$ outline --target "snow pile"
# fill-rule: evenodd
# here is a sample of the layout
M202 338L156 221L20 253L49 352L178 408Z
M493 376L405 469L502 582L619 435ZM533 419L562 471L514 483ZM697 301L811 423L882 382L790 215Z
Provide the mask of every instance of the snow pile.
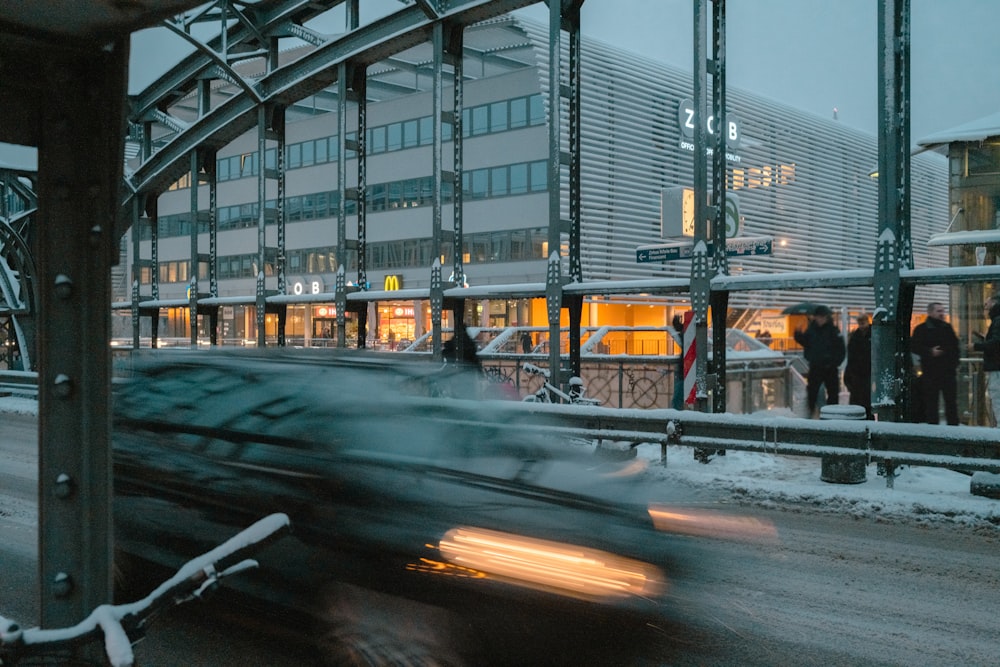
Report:
M993 529L1000 527L1000 501L970 494L970 475L942 468L905 466L897 468L892 488L888 488L886 478L879 475L874 461L866 467L866 481L858 484L834 484L821 481L821 459L755 452L729 451L723 456L715 456L706 464L695 461L691 448L668 446L666 467L660 466L660 446L640 446L638 456L651 460L647 475L667 482L697 488L725 489L731 493L734 501L764 507L846 515L878 521L912 521L923 524L946 523Z

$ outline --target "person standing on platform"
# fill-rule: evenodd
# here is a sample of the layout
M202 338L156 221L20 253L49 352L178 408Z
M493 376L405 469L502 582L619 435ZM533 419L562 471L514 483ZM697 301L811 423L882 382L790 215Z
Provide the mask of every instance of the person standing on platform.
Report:
M983 307L987 310L990 323L987 334L974 344L974 349L983 352L983 370L986 374L987 380L987 392L990 400L995 426L1000 426L1000 299L992 296Z
M915 328L911 337L911 351L919 357L921 366L920 387L921 397L924 413L924 423L939 424L939 395L943 397L946 421L950 425L959 425L957 405L957 386L956 373L960 358L958 337L953 328L946 320L947 312L943 304L936 302L928 304L926 320Z
M868 314L861 314L856 317L857 327L850 335L847 346L847 363L844 373L844 382L850 393L850 404L865 407L867 419L872 419L871 394L871 322Z
M826 305L816 306L812 320L805 330L799 329L794 332L794 339L803 347L805 359L808 363L807 384L807 393L809 417L815 419L819 394L821 387L826 389L825 405L836 405L839 401L839 367L845 357L845 345L839 329L831 321L832 312Z

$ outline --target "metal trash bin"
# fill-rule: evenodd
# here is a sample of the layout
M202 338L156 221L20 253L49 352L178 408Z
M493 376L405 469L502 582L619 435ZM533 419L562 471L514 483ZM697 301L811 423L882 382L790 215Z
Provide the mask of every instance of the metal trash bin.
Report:
M832 454L821 456L821 480L829 483L852 484L864 483L867 478L867 457L863 455ZM827 405L820 409L820 420L865 420L867 415L864 407L853 405Z

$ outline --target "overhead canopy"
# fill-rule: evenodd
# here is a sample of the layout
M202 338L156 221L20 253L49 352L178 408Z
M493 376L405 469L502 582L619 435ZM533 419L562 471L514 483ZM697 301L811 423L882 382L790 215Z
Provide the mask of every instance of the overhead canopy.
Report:
M957 142L969 142L984 141L993 137L1000 137L1000 111L988 116L939 132L932 134L916 143L926 150L933 150Z

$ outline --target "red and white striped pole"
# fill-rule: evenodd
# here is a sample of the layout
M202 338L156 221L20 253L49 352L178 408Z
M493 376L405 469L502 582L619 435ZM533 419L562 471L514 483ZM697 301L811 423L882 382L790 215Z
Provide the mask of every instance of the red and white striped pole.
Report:
M693 405L695 401L696 383L696 327L691 325L694 317L694 312L689 310L684 313L682 338L683 344L682 354L683 352L684 404Z

